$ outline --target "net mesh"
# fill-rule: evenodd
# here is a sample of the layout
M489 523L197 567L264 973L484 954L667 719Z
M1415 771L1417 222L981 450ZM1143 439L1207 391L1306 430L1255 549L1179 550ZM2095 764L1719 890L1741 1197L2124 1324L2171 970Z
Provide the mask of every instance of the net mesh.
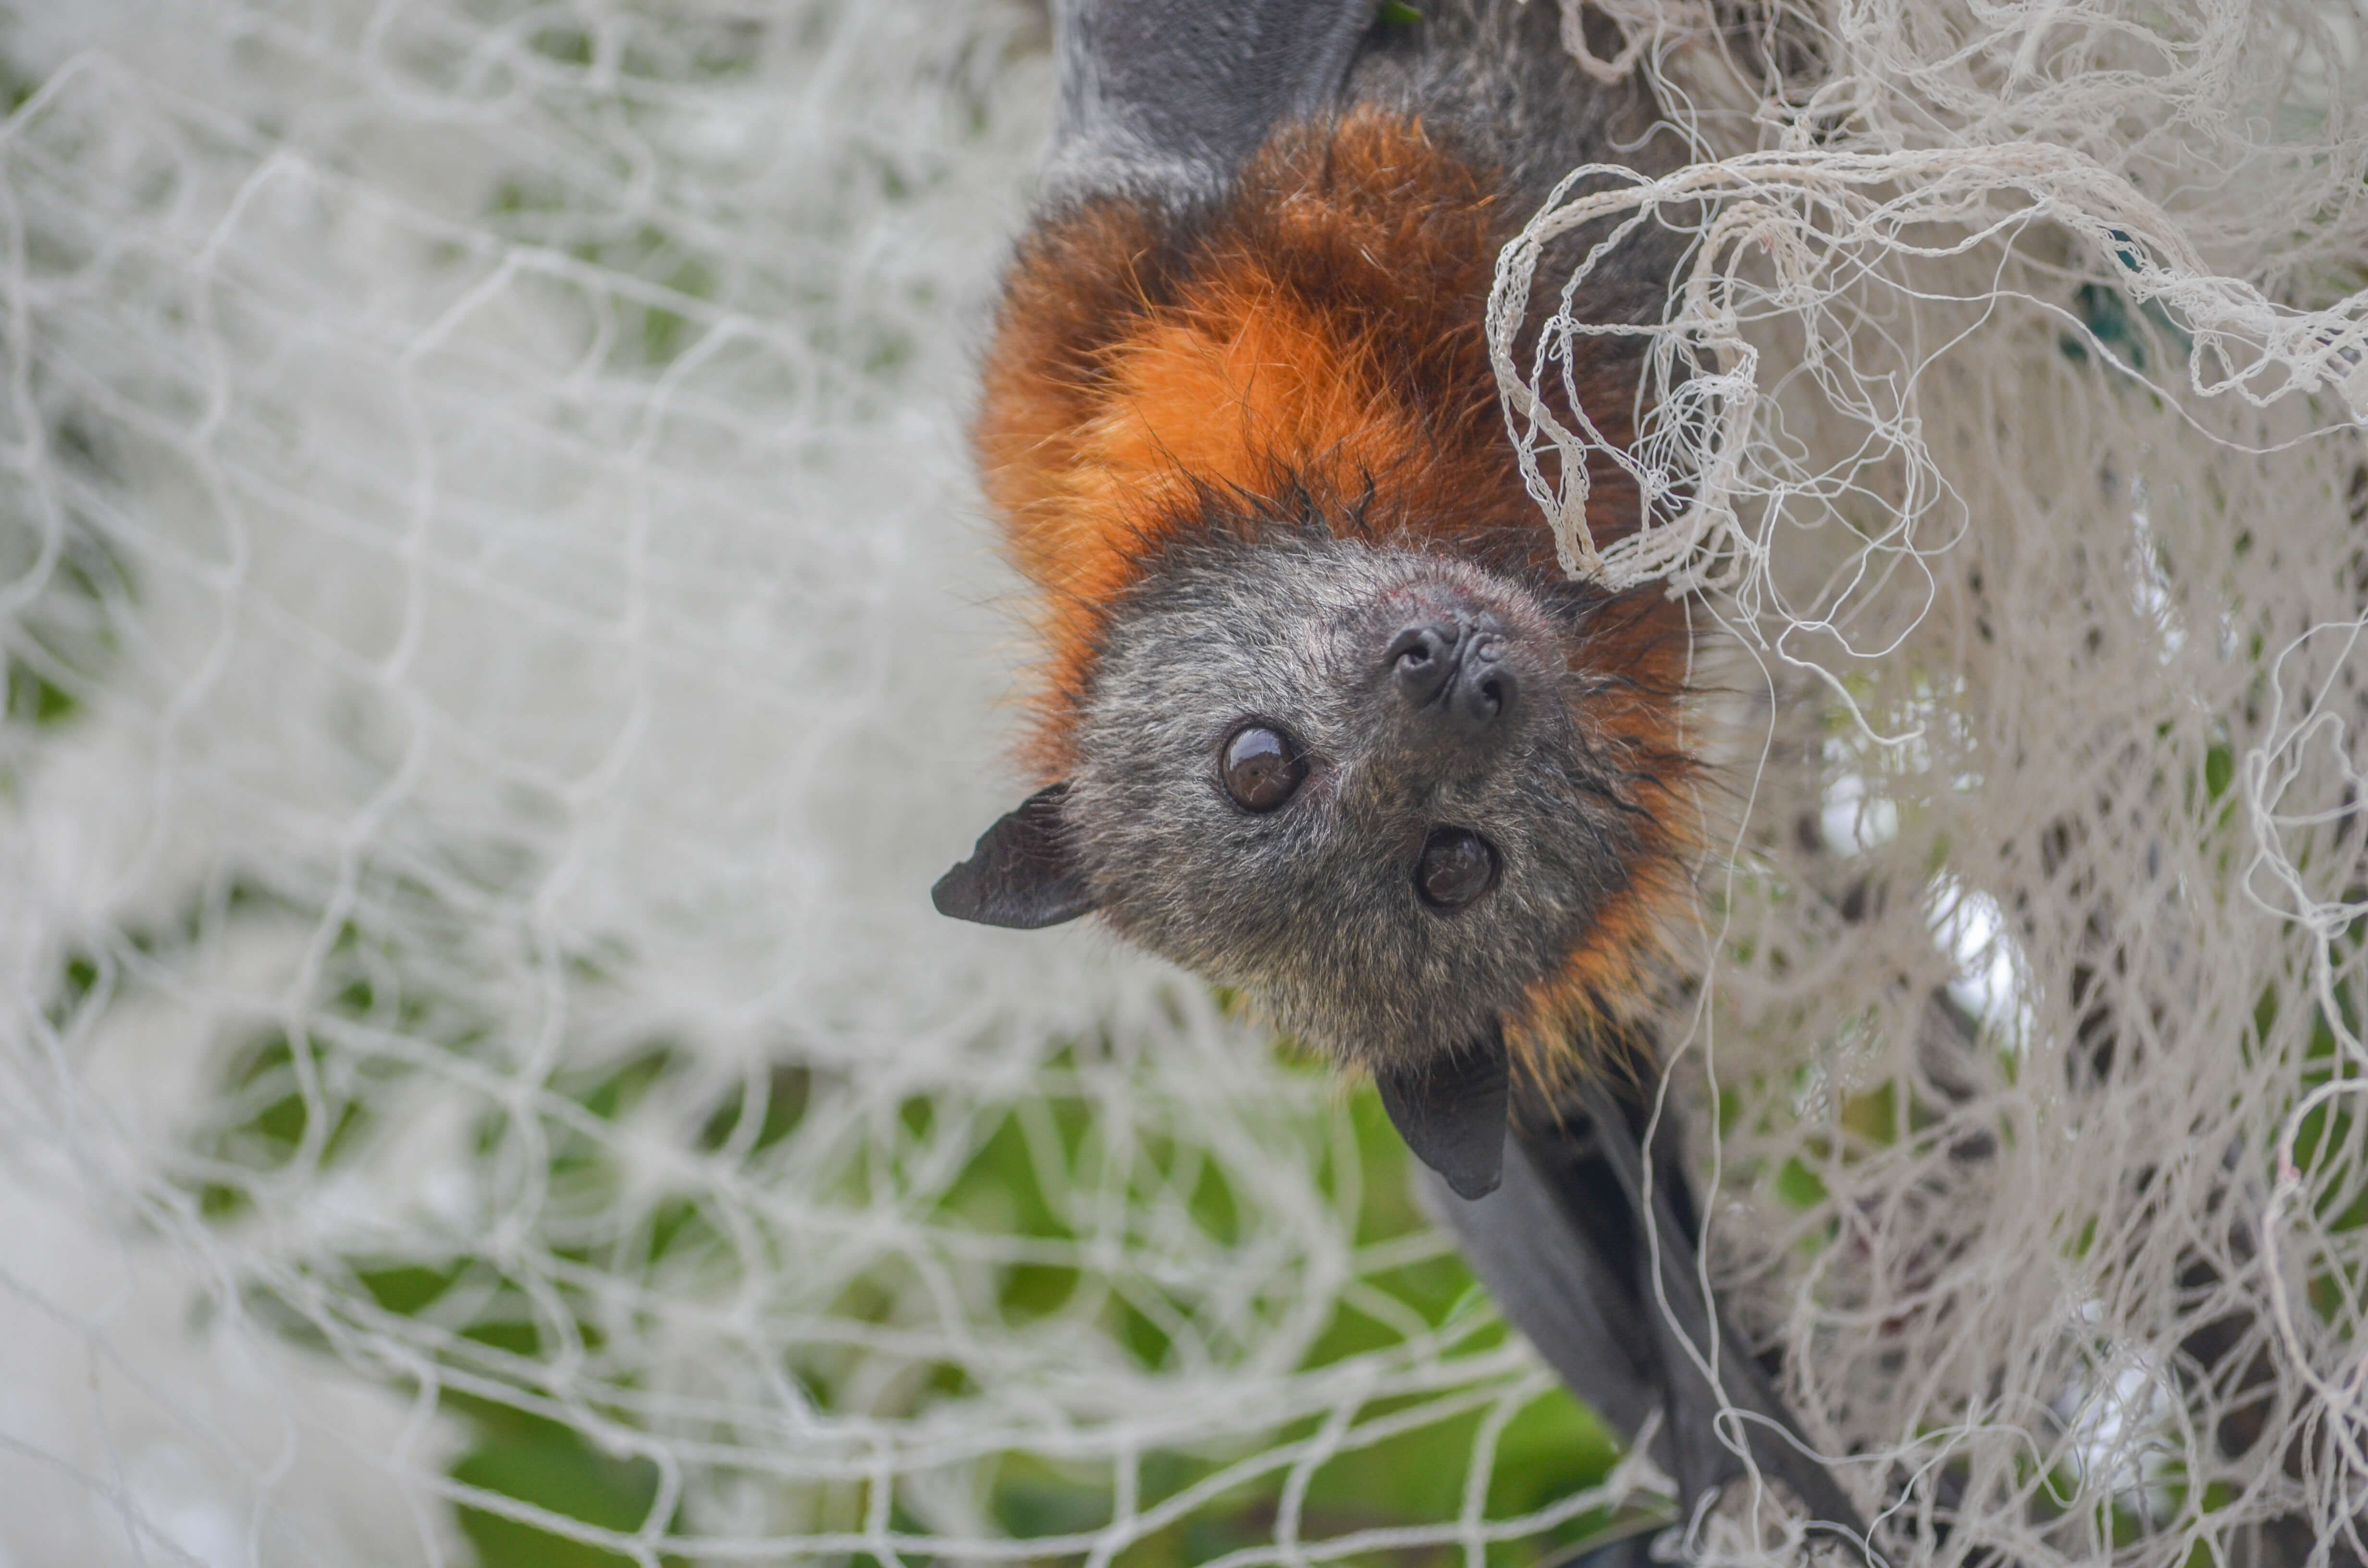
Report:
M998 766L1019 643L960 439L973 360L1052 96L1042 12L997 3L83 3L1 17L0 649L0 1546L8 1562L1517 1562L1668 1516L1667 1483L1563 1397L1420 1217L1372 1096L1268 1049L1225 998L1081 932L1015 937L939 921L924 891L1020 786ZM2359 1553L2363 1493L2362 767L2368 616L2368 140L2357 11L2290 0L1734 8L1618 0L1625 47L1593 70L1649 72L1705 161L1550 207L1499 267L1498 312L1564 301L1536 359L1500 358L1510 431L1573 565L1691 591L1715 813L1692 987L1666 1030L1706 1194L1708 1253L1742 1333L1784 1351L1787 1399L1900 1562L2304 1563ZM1660 400L1635 452L1649 525L1600 552L1539 383L1587 303L1535 261L1554 228L1612 210L1695 232L1684 290L1649 337ZM1698 1544L1737 1562L1788 1554L1714 1518Z

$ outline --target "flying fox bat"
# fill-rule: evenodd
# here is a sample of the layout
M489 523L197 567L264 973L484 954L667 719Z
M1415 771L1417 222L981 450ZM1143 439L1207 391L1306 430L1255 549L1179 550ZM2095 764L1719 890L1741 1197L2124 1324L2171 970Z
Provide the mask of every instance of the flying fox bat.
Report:
M1858 1533L1849 1498L1803 1448L1763 1369L1723 1325L1695 1271L1695 1217L1670 1129L1648 1140L1638 1088L1655 1078L1634 1018L1656 967L1656 931L1689 898L1693 763L1683 742L1684 611L1656 588L1616 594L1563 574L1508 443L1482 324L1497 250L1574 167L1643 159L1657 114L1649 93L1586 77L1565 51L1547 0L1426 0L1419 13L1367 0L1053 0L1060 100L1039 207L1008 273L974 436L985 488L1016 565L1036 590L1045 661L1028 756L1044 782L935 888L941 912L999 926L1036 928L1094 912L1121 935L1257 1000L1281 1028L1348 1067L1371 1072L1395 1127L1444 1185L1437 1202L1508 1314L1580 1394L1631 1436L1661 1409L1659 1453L1691 1503L1755 1465L1829 1526ZM1657 320L1680 241L1645 233L1592 272L1586 309L1600 321ZM1575 339L1567 383L1610 442L1633 441L1640 353L1610 335ZM1614 538L1641 505L1630 475L1609 462L1588 476L1597 538Z

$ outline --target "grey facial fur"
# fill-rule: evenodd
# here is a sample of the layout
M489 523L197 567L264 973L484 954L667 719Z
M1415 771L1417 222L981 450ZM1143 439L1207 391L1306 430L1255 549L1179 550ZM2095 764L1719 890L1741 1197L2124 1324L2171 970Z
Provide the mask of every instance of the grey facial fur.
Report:
M1459 559L1279 527L1253 537L1218 532L1167 554L1114 617L1085 706L1064 813L1082 870L1105 917L1125 936L1212 979L1244 989L1290 1031L1338 1058L1384 1071L1419 1066L1525 1013L1527 990L1565 962L1607 895L1622 885L1630 834L1588 737L1553 609L1520 584ZM1393 642L1408 626L1455 616L1493 619L1515 694L1497 721L1477 734L1410 699L1394 674ZM1235 804L1219 776L1225 742L1253 721L1285 732L1305 753L1310 773L1285 806L1259 814ZM1500 869L1492 890L1452 913L1424 902L1415 874L1427 836L1439 827L1476 832L1494 847Z

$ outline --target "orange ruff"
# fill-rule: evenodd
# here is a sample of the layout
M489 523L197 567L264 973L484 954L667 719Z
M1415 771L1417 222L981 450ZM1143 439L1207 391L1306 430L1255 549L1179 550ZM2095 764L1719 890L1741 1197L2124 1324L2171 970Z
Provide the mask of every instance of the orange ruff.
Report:
M1460 554L1549 584L1561 580L1550 537L1523 487L1501 417L1481 322L1496 255L1520 216L1500 210L1490 178L1432 143L1420 124L1364 108L1338 122L1287 129L1249 163L1227 203L1187 221L1110 200L1089 206L1029 236L1015 261L987 363L975 448L1014 562L1041 592L1040 628L1047 653L1031 758L1043 779L1065 774L1106 619L1164 545L1207 522L1212 497L1238 513L1320 517L1336 534ZM1537 1014L1518 1035L1600 1014L1633 993L1664 914L1684 892L1680 858L1691 836L1678 728L1683 677L1683 630L1673 606L1650 590L1600 605L1570 651L1573 672L1596 678L1579 722L1624 767L1641 839L1627 890L1611 899L1564 975L1533 997ZM1605 360L1574 378L1597 426L1614 443L1629 442L1634 369ZM1626 472L1606 463L1590 470L1592 518L1634 519L1637 494Z

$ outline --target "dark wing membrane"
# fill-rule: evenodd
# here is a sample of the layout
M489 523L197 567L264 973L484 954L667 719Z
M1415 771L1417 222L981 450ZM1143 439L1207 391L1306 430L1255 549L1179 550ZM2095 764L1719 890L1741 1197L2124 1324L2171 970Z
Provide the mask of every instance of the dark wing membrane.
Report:
M1648 1156L1643 1114L1599 1083L1551 1102L1525 1083L1519 1084L1503 1187L1477 1201L1460 1199L1427 1172L1429 1207L1446 1220L1506 1317L1523 1332L1575 1393L1632 1440L1655 1406L1665 1413L1653 1457L1678 1481L1683 1510L1751 1469L1784 1483L1818 1521L1848 1541L1865 1539L1856 1509L1829 1471L1808 1452L1768 1376L1703 1291L1697 1262L1694 1211L1668 1118L1653 1130Z
M1045 204L1056 210L1108 194L1178 208L1222 194L1240 165L1280 121L1321 111L1333 103L1377 8L1378 0L1054 0L1054 29L1059 74L1058 119L1042 183Z
M1508 1142L1501 1187L1480 1200L1452 1198L1443 1180L1426 1175L1432 1209L1449 1222L1468 1262L1488 1288L1501 1313L1524 1333L1569 1389L1622 1434L1631 1439L1662 1401L1656 1358L1638 1301L1629 1249L1622 1244L1608 1248L1577 1224L1562 1181L1567 1171L1543 1172L1523 1140ZM1594 1214L1616 1209L1624 1216L1625 1201L1608 1172L1602 1172L1595 1203L1580 1211ZM1668 1469L1669 1456L1656 1448L1656 1460Z

